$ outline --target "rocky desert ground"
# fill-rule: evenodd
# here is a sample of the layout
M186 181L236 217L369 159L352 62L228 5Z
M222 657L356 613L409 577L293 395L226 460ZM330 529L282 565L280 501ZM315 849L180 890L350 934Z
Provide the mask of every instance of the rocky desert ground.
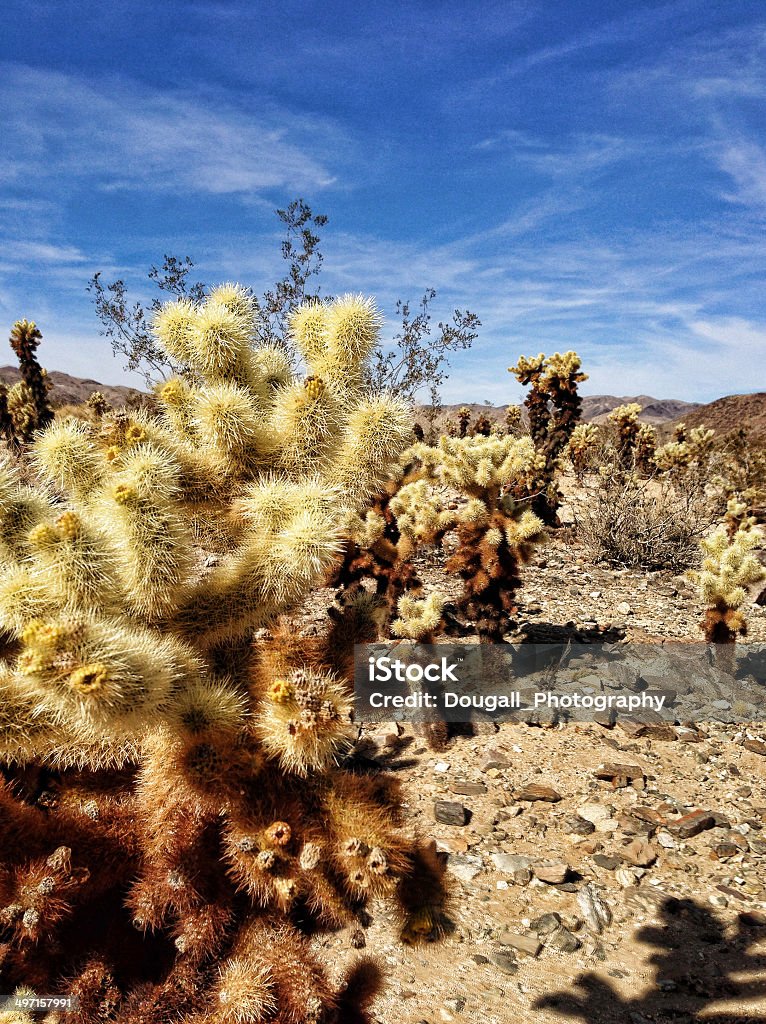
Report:
M435 841L451 890L445 935L439 942L403 947L393 918L380 910L356 929L314 939L318 950L334 971L362 953L380 961L389 982L375 1009L380 1024L559 1022L575 1018L598 1024L710 1021L766 1022L766 732L762 723L729 724L723 707L719 719L670 730L584 723L545 727L523 723L458 727L443 750L434 751L412 725L394 722L361 727L352 757L366 770L392 772L405 791L405 827ZM618 643L699 640L700 607L684 575L598 566L565 530L526 567L513 642L614 639ZM766 643L766 607L749 607L749 643ZM318 629L327 595L317 594L300 623L304 633ZM444 585L439 565L423 563L425 581Z

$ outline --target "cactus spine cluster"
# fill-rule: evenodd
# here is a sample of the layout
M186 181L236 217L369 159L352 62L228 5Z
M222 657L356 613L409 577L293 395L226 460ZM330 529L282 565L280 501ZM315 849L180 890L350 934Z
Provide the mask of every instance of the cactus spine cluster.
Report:
M368 395L362 386L381 322L373 303L356 296L300 308L292 319L293 338L305 361L307 375L295 378L282 351L255 345L254 307L248 291L227 284L196 305L182 299L162 308L155 319L157 338L186 371L159 389L160 414L104 411L96 423L64 418L37 435L32 451L40 486L27 485L6 465L0 474L0 625L4 631L6 660L0 663L0 752L9 782L0 789L4 823L0 840L0 958L5 986L78 995L82 1024L212 1021L295 1024L337 1020L354 980L331 988L292 923L295 914L335 926L349 921L371 896L386 895L403 914L435 921L439 887L429 859L398 832L388 790L335 764L348 738L349 686L333 669L331 649L305 651L286 634L253 649L253 630L271 624L320 582L339 554L345 529L411 436L408 410L384 394ZM416 869L431 875L423 884L412 881Z
M533 509L547 525L556 525L556 513L560 500L557 484L557 476L560 469L560 459L581 417L581 399L578 393L578 384L588 379L581 371L581 360L573 350L563 354L557 353L547 357L542 353L530 358L522 356L509 370L522 385L531 385L525 401L531 436L540 459L540 467L529 494L534 496Z

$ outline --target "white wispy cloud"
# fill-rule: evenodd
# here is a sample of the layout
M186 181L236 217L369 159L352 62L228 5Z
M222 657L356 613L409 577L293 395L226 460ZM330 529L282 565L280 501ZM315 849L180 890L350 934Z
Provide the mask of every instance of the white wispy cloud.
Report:
M266 190L324 189L336 180L336 166L350 150L350 142L329 118L308 118L252 96L247 108L221 93L161 90L124 77L92 79L8 63L0 66L0 107L4 112L4 155L0 165L0 180L18 186L32 173L38 180L84 181L105 190L136 189L170 192L182 189L204 193L248 196Z
M742 204L751 208L759 208L766 214L766 150L753 139L731 136L727 136L723 130L722 137L715 149L715 157L721 169L731 178L734 188L723 193L728 200Z

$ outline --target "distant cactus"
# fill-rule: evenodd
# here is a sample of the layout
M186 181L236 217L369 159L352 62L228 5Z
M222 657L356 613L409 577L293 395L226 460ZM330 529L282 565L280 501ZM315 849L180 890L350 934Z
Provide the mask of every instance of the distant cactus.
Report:
M509 491L510 486L535 470L537 457L530 439L492 436L487 438L476 436L468 442L442 438L434 448L415 447L413 453L427 477L442 487L455 489L468 499L450 515L458 543L456 551L446 562L446 568L463 578L463 592L457 600L457 620L464 627L474 627L481 642L499 643L503 641L516 608L515 593L520 584L519 567L529 559L534 546L543 540L545 524L523 503L517 503ZM444 534L445 519L452 511L446 507L440 514L437 537Z
M109 413L96 423L63 418L38 434L31 453L42 486L25 485L9 465L0 471L0 625L13 641L9 660L0 664L0 752L9 782L0 787L0 916L5 984L78 995L81 1021L285 1020L295 1024L334 1019L353 983L331 987L292 922L298 917L334 927L352 920L367 899L384 894L399 910L404 930L425 915L438 930L439 873L416 881L427 859L393 824L393 807L379 784L334 765L348 738L350 683L333 669L343 655L329 638L315 638L311 648L274 623L319 584L339 556L342 537L370 494L377 491L412 432L407 409L386 395L366 396L362 381L381 321L373 304L357 296L298 308L291 325L309 374L295 379L280 352L253 346L255 323L249 292L225 285L198 305L181 300L161 308L155 321L158 340L187 371L159 390L160 417L142 411ZM270 624L276 631L271 642L253 645L253 630ZM195 523L212 523L201 552ZM347 656L356 635L345 633Z
M567 452L577 476L581 478L589 466L593 456L598 446L599 434L598 428L594 425L580 423L574 429L569 439L567 447Z
M732 530L733 523L722 526L701 541L703 560L701 570L689 572L689 576L698 585L701 599L708 608L701 626L708 643L733 644L738 635L746 635L747 625L743 608L750 589L766 578L766 572L754 552L763 539L760 532L747 519ZM733 518L741 509L729 508Z
M0 383L0 434L6 441L10 451L17 453L20 448L20 442L15 432L14 421L9 406L9 395L7 386L3 383Z
M374 580L380 602L385 605L386 619L395 635L429 642L440 632L476 633L482 642L500 642L508 631L515 608L514 595L520 583L519 566L529 558L533 545L543 538L543 523L523 502L519 503L506 490L537 471L538 459L530 439L494 435L459 438L442 437L436 446L417 444L405 454L403 470L391 482L384 501L353 526L346 559L334 579L335 583L358 587L366 579ZM453 532L458 542L457 550L446 560L446 569L463 579L463 590L453 608L447 609L443 595L433 593L423 596L423 585L415 570L414 555L420 546L440 546L447 534ZM450 500L446 496L451 490L463 496L462 504Z
M663 472L676 471L682 471L693 464L703 468L707 466L712 451L715 434L714 430L702 426L687 430L685 424L678 424L675 429L675 440L667 443L656 450L654 460L656 467Z
M607 418L615 427L617 435L617 446L620 460L624 467L631 468L635 459L636 443L641 427L639 418L642 408L638 403L628 403L616 407L609 413Z
M532 385L525 401L531 436L540 459L540 471L532 482L533 490L529 492L536 513L547 525L556 525L560 496L557 483L560 462L571 436L581 417L581 399L578 393L578 384L588 379L581 369L581 360L573 350L547 357L542 353L535 357L520 357L517 364L508 368L522 385Z
M462 438L466 436L468 432L471 415L470 409L466 406L462 406L458 411L457 415L458 421L458 436Z
M18 358L22 379L8 389L6 385L0 385L0 435L6 439L10 451L17 455L29 441L36 431L48 425L54 416L47 397L51 386L46 371L40 367L35 355L42 336L35 323L22 320L15 323L10 336L10 344Z
M648 475L656 469L655 457L657 445L657 437L655 429L651 424L641 424L635 436L634 451L635 466L641 472Z
M29 440L32 431L43 428L51 422L54 414L48 400L50 386L46 373L38 363L35 353L43 336L34 322L22 320L15 322L10 337L10 344L17 356L23 381L29 391L29 402L33 411L30 417L30 427L23 439Z
M741 530L748 530L756 527L756 518L750 514L749 503L735 495L728 499L726 511L724 518L724 524L729 539L733 540L736 534Z
M521 407L517 405L509 404L506 409L505 418L504 416L507 433L513 435L517 434L521 425Z
M93 391L88 398L86 404L88 408L98 420L102 418L111 410L111 406L104 396L100 391Z
M24 380L16 382L7 392L7 408L11 420L13 433L20 442L29 442L37 426L37 412L33 393Z
M492 431L492 420L484 413L477 415L472 431L473 435L484 436L489 436Z

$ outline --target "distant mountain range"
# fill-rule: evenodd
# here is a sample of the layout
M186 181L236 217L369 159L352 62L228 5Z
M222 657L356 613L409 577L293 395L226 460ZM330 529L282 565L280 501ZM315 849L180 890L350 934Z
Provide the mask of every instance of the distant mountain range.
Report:
M687 417L694 410L700 408L699 403L691 403L676 399L658 399L645 395L629 397L618 397L610 395L583 396L583 418L589 422L598 423L605 422L610 412L621 405L635 403L643 407L639 417L640 421L655 425Z
M689 427L704 425L714 429L720 436L741 426L747 430L751 437L766 444L766 392L756 394L727 396L706 404L692 403L676 399L657 399L646 395L617 397L611 395L583 396L582 403L583 420L598 424L606 422L609 412L618 406L634 402L642 406L641 420L659 428L661 437L666 438L672 434L671 427L682 421ZM471 410L473 419L478 413L483 413L493 420L504 419L507 406L490 406L474 403L465 403ZM440 426L447 419L456 420L461 405L443 405L438 421Z
M609 413L618 406L630 403L636 403L642 406L641 421L653 424L659 424L673 421L699 408L699 403L691 403L676 399L658 399L644 395L629 397L619 397L611 395L582 396L582 409L583 419L588 422L599 423L605 422ZM488 406L484 404L465 403L471 410L473 415L483 412L492 419L503 419L507 406ZM463 405L444 405L442 416L455 419L458 411Z
M50 394L51 404L55 407L67 404L80 404L85 402L94 391L100 391L111 405L116 407L124 406L129 396L139 394L133 387L106 385L94 380L75 377L61 371L49 371L48 375L53 384ZM10 387L20 379L19 368L12 366L2 366L0 370L0 380Z
M723 434L740 426L745 427L751 435L766 442L766 392L753 394L726 396L707 404L691 403L676 399L658 399L645 395L622 397L607 395L583 396L582 403L583 420L599 424L605 422L610 411L620 405L634 402L642 406L641 421L669 429L674 423L682 421L689 427L703 424ZM60 371L50 371L49 376L53 384L51 399L53 406L84 403L93 391L100 391L109 402L116 407L125 405L129 397L142 394L135 389L125 386L103 384L95 380L76 377ZM483 412L492 420L504 419L507 406L495 406L476 403L464 403L472 411L472 418ZM17 366L0 366L0 381L10 386L21 378ZM443 405L438 420L441 425L446 419L456 420L461 404ZM423 420L423 407L418 407L419 418Z

